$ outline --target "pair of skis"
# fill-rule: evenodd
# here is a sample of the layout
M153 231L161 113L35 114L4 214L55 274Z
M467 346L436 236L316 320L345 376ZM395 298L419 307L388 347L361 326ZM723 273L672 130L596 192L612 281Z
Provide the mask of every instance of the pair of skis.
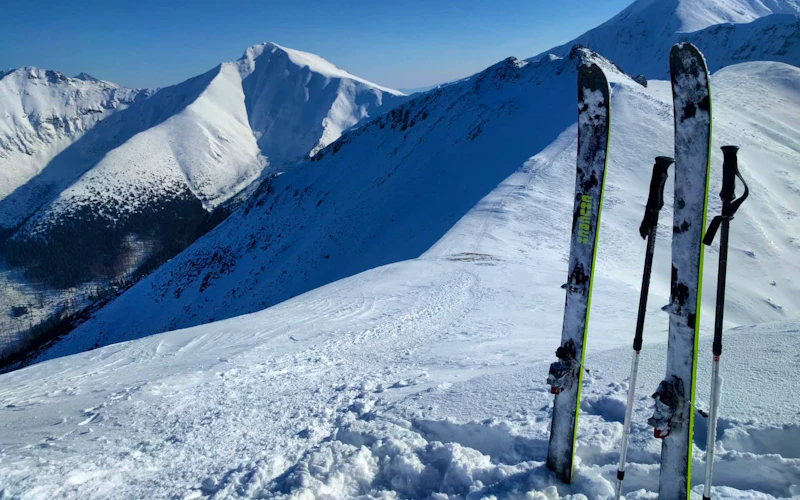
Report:
M675 179L671 293L670 304L663 309L670 314L667 375L654 395L656 411L649 423L655 427L655 436L663 439L659 499L689 498L691 466L691 443L694 419L695 380L703 256L703 239L706 219L711 137L711 104L707 66L701 53L691 44L679 44L672 48L670 60L675 116L675 158L660 157L656 159L645 216L640 229L640 235L648 241L638 317L618 479L617 498L623 481L632 408L659 211L663 205L663 192L670 165L675 162ZM610 90L606 79L599 66L589 63L579 68L578 85L579 112L577 169L568 280L564 287L567 291L561 346L557 351L558 362L551 365L548 380L555 398L546 465L564 482L571 483L586 338L591 301L592 283L601 212L610 133ZM724 266L726 261L728 222L744 198L734 201L734 173L741 179L735 166L735 150L724 147L726 158L723 179L723 214L714 220L705 243L710 244L717 226L722 226L720 270L714 349L714 366L711 420L715 424L719 390L718 363L721 347L722 309L724 305ZM710 496L710 470L713 460L714 429L710 425L705 495Z

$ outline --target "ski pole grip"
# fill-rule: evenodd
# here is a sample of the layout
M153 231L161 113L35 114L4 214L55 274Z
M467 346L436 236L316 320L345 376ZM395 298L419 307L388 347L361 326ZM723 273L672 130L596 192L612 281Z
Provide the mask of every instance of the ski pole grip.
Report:
M738 161L737 154L740 147L731 145L721 147L724 157L722 179L722 185L720 197L723 202L730 202L734 200L735 196L735 181L738 170Z
M670 165L675 162L673 158L660 156L655 159L648 198L645 211L645 215L640 228L640 234L642 238L646 238L650 232L657 223L659 211L663 208L664 202L664 191Z
M674 162L673 158L662 156L658 156L655 161L653 177L651 181L651 196L655 193L655 206L652 208L662 209L664 204L664 191L668 175L668 169Z

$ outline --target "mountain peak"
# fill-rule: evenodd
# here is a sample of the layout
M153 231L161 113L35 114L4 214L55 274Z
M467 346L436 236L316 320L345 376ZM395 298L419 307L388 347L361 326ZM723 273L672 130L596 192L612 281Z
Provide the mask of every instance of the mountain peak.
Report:
M334 77L356 79L358 78L321 57L314 54L284 47L273 42L265 42L265 43L254 45L247 49L240 61L254 61L265 55L279 57L287 57L291 62L300 67L308 67L311 71L325 75Z
M79 80L90 82L99 83L103 82L102 81L85 72L82 72L72 78Z
M237 62L243 77L249 75L255 70L256 62L268 64L274 61L283 60L300 69L306 68L310 71L331 79L348 79L366 84L393 95L404 95L400 92L389 88L383 87L352 74L321 57L311 53L285 47L272 42L266 42L249 47Z
M669 65L666 58L672 45L678 42L690 42L698 46L704 53L712 71L730 64L747 60L775 60L797 65L797 37L791 30L797 31L790 19L800 20L800 0L637 0L608 21L567 43L528 59L528 61L538 61L548 54L566 58L577 44L589 48L612 60L631 74L642 74L650 78L665 78L668 74ZM726 29L725 36L720 35L718 29Z

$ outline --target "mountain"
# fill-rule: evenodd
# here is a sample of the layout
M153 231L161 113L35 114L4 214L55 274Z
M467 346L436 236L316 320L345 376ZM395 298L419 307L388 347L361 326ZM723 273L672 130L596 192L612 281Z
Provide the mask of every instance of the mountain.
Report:
M642 74L649 78L665 79L669 74L668 56L670 47L675 43L683 41L697 45L706 57L710 70L715 71L727 65L748 61L767 60L783 62L797 66L800 62L800 0L638 0L610 20L567 43L544 52L529 60L538 60L550 53L564 57L576 43L591 48L612 60L630 74Z
M574 83L577 64L588 59L602 65L615 85L615 95L632 95L619 101L612 138L612 168L623 168L626 174L607 196L611 209L629 211L628 226L636 226L641 210L635 201L645 193L652 157L671 152L671 96L662 83L648 93L600 55L578 48L566 59L551 57L531 64L509 58L468 80L429 92L350 132L309 161L263 184L249 203L201 240L117 299L46 354L43 359L164 331L192 326L260 310L317 287L370 268L419 256L429 249L481 199L533 155L555 140L574 120ZM760 107L742 106L734 93L746 83L738 71L715 79L716 141L740 143L753 166L768 158L772 168L764 181L772 196L748 203L757 214L797 213L796 199L779 178L796 179L797 137L790 123L796 97L791 66L751 66L752 82L763 82L763 97L756 86L747 95L756 96ZM796 271L785 257L797 251L788 235L792 216L780 223L759 215L748 229L747 246L755 250L733 257L731 283L740 282L750 275L793 276ZM748 286L731 293L731 302L752 302L737 319L743 323L781 318L797 313L789 297L798 291L798 283L792 279L778 285ZM551 220L544 226L529 218L530 230L519 228L541 247L550 248L561 234L548 228L562 227ZM572 170L564 159L560 176L541 178L541 189L564 195ZM639 256L608 256L608 263L635 270ZM465 241L490 239L496 221L485 224ZM769 139L756 130L761 126L780 131L781 141ZM629 227L603 230L625 242ZM642 135L633 125L657 138L636 143ZM624 282L633 290L639 283L632 274ZM655 99L643 113L630 107L642 106ZM771 69L786 79L760 73ZM487 219L498 208L485 207ZM464 248L446 255L473 252ZM721 161L715 146L715 165ZM751 115L734 114L745 108ZM775 261L786 273L776 272ZM669 280L667 273L655 279Z
M645 245L639 234L654 156L672 151L672 101L669 81L653 81L644 89L594 55L580 50L577 59L527 65L510 59L450 93L428 94L345 136L312 161L280 176L251 204L168 264L176 280L189 252L196 257L238 234L230 225L242 226L242 237L273 215L288 222L286 228L270 224L248 253L246 238L238 256L226 247L157 303L149 301L144 281L122 296L136 294L105 331L108 342L121 333L122 315L160 319L158 307L180 314L187 303L175 299L175 290L204 301L196 287L229 304L267 294L272 283L245 282L250 269L268 265L264 237L285 248L287 279L297 261L313 280L313 267L302 263L303 237L312 239L305 248L331 254L317 263L344 267L349 246L357 260L396 248L412 253L409 228L436 241L416 258L379 267L328 284L253 314L107 346L0 375L1 492L9 498L411 498L612 499ZM800 400L795 396L800 348L798 240L800 161L800 69L771 61L730 66L713 75L715 129L709 214L718 214L722 144L741 144L740 165L752 191L731 224L728 295L722 367L725 382L714 473L715 499L793 499L800 483ZM560 483L544 464L553 400L545 380L561 331L576 161L575 63L585 57L603 64L613 81L610 156L582 393L573 484ZM669 295L672 186L669 182L659 230L623 494L629 499L656 499L661 445L645 422L652 413L651 395L664 373L669 316L660 310ZM707 249L696 406L707 409L717 247ZM702 471L707 420L697 418L693 470ZM308 170L296 194L277 181ZM294 202L293 230L283 206L310 185L303 199ZM461 196L487 192L461 216ZM411 148L440 153L421 165ZM235 299L222 294L235 275L240 277ZM702 472L694 478L693 497L701 495ZM481 132L469 139L470 124L484 121ZM317 224L321 217L331 225L332 238ZM417 130L428 130L432 140L420 143ZM541 147L536 133L556 135ZM379 159L396 168L389 178ZM204 278L213 267L227 274Z
M84 347L208 322L262 309L324 284L376 266L418 256L437 241L463 215L523 161L555 139L575 118L562 110L572 108L575 67L589 54L578 50L569 58L527 64L510 57L466 81L439 88L400 106L344 136L306 162L263 183L247 203L215 231L153 274L89 323L71 335ZM616 77L626 79L605 60L597 58Z
M45 167L90 129L110 115L146 98L151 91L126 89L110 83L80 78L69 78L57 72L28 67L3 72L0 78L0 186L0 201L4 202L14 193L40 175ZM45 179L36 189L28 189L28 195L16 194L17 201L10 208L4 204L0 210L0 228L5 229L15 226L39 206L57 193L89 168L84 162L74 161L67 164L60 164L49 170Z
M91 284L114 289L114 283L128 281L172 257L221 220L228 213L225 204L267 172L279 172L337 139L342 131L401 102L406 96L351 75L318 57L269 43L250 47L240 60L221 64L210 71L179 84L157 90L130 91L82 74L75 80L54 72L27 68L6 73L0 81L0 116L7 116L0 125L0 174L5 176L0 200L0 225L6 235L0 245L2 256L12 268L24 270L25 278L13 277L15 283L29 281L62 291ZM31 324L31 315L9 319L24 325Z
M245 105L251 126L261 150L271 163L276 166L291 165L308 155L312 155L338 138L342 132L366 118L377 115L383 110L390 109L405 99L402 93L368 82L345 71L316 55L282 47L272 42L248 48L241 59L235 63L239 70L245 97Z

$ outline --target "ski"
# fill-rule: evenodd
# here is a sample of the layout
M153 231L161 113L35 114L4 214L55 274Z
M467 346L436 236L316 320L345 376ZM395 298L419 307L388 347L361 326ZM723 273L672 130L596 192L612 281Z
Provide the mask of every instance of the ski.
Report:
M584 63L578 70L578 140L577 167L567 284L563 285L566 295L561 345L556 352L558 361L550 366L548 382L555 397L546 465L565 483L571 483L582 377L584 353L591 301L592 283L602 204L610 129L610 89L606 78L600 67L592 63Z
M663 308L669 315L668 349L666 375L653 396L655 403L654 415L647 422L654 427L654 435L662 440L659 492L659 500L689 499L691 485L692 441L694 418L695 380L703 262L703 240L706 221L712 119L708 72L704 57L692 44L680 43L671 48L670 65L674 107L675 146L674 216L672 242L672 270L670 303Z

